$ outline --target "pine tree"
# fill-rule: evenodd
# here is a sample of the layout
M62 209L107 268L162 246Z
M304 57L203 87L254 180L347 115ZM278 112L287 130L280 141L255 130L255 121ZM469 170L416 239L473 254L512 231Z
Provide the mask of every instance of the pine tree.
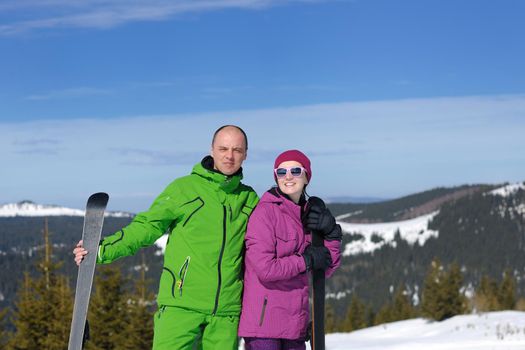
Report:
M439 321L443 320L462 313L466 310L466 298L461 292L461 286L463 281L463 277L460 269L457 264L452 264L448 272L445 272L440 262L437 260L433 261L425 281L423 292L422 311L423 316Z
M375 325L402 320L413 318L417 314L416 310L412 304L408 295L405 290L403 285L399 285L397 289L392 302L388 302L384 305L382 307L377 314L374 320Z
M132 336L125 331L129 322L127 302L130 296L125 292L125 285L128 281L123 277L119 268L115 265L107 265L99 268L95 277L94 292L91 301L88 316L90 340L86 342L85 348L89 350L98 350L115 349L123 344L127 336Z
M442 314L439 320L443 320L458 315L463 314L466 310L466 297L461 293L461 289L463 281L463 276L459 266L457 263L453 263L450 267L448 272L446 273L442 290L443 295L442 296L443 300L442 305Z
M392 314L392 306L390 302L386 302L380 309L377 313L374 318L373 324L376 325L382 324L390 322L393 319Z
M4 308L5 309L0 310L0 349L4 349L6 347L8 339L8 333L6 329L6 321L8 309Z
M67 349L68 333L71 318L71 293L67 281L64 277L57 274L60 264L53 261L46 219L44 231L44 255L37 265L38 274L36 278L31 278L27 272L24 275L24 280L18 294L13 318L16 330L8 345L8 349L37 349L52 350Z
M501 310L513 310L516 305L516 280L512 274L511 270L506 270L504 273L503 279L498 289L498 302Z
M484 312L491 311L495 311L500 309L498 298L498 287L496 281L495 281L486 275L483 275L481 278L479 287L477 288L475 298L475 306L477 311Z
M415 309L411 302L409 297L405 290L403 285L400 285L397 289L396 295L395 293L392 307L391 318L390 322L409 319L415 317L416 313Z
M347 332L356 330L367 327L367 312L366 307L357 295L353 295L343 324L343 331Z
M147 286L150 281L146 279L146 275L147 267L145 261L145 256L143 251L141 251L142 263L140 272L140 276L135 285L135 291L130 297L127 303L127 319L129 320L123 332L125 336L122 343L118 344L114 349L119 350L151 349L153 341L153 312L152 307L155 303L155 298L153 294L147 292Z
M72 291L70 287L68 279L64 276L55 277L53 287L47 290L48 294L46 298L53 307L47 311L49 315L48 321L48 325L50 332L43 341L44 348L49 349L66 349L68 344L73 307L73 302Z
M439 308L440 291L440 287L443 282L443 274L442 270L443 268L439 260L437 259L432 261L431 266L425 278L422 295L421 311L423 316L433 319L436 319Z
M336 332L338 331L337 326L335 311L333 306L331 303L327 302L326 304L325 302L325 333L331 333Z
M13 323L16 329L8 344L8 349L16 350L29 349L35 349L39 348L38 338L44 335L37 327L40 315L36 312L38 302L34 300L32 286L33 282L30 277L28 272L24 272L24 279L21 288L18 290L13 319Z

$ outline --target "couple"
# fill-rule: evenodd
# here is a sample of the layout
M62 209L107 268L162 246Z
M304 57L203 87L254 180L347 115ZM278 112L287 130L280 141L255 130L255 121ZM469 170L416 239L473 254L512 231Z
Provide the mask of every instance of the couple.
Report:
M247 155L248 143L246 135L242 129L233 125L225 125L217 130L212 139L211 154L195 165L191 174L174 180L155 200L148 211L138 214L128 226L101 241L97 254L97 263L109 263L121 257L132 255L140 248L152 244L167 231L169 235L157 299L158 309L154 317L154 349L192 349L196 339L200 339L202 349L238 349L238 335L244 337L246 349L305 349L305 340L309 318L308 299L308 270L321 269L330 276L340 262L341 229L328 209L306 201L305 189L312 176L310 160L300 150L285 151L276 158L273 173L277 186L266 192L260 200L252 188L241 183L242 175L241 166ZM321 231L325 239L325 247L312 247L311 242L311 230ZM87 252L79 241L73 252L79 265Z

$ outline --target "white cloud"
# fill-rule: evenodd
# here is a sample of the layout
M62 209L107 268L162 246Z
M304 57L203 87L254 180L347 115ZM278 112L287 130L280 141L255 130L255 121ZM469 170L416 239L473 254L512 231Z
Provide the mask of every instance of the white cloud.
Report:
M226 9L261 9L293 2L323 2L319 0L315 1L309 0L138 0L134 1L116 0L86 0L82 1L58 0L37 1L33 0L9 0L0 5L0 13L24 12L23 18L29 18L8 23L0 26L0 36L13 35L39 29L62 28L89 28L106 29L130 22L143 21L153 21L166 20L182 14L204 12Z
M283 150L293 148L301 149L312 159L313 176L310 190L312 194L332 196L372 196L385 198L441 186L485 182L524 181L525 156L521 150L525 148L525 95L501 96L478 96L336 103L255 110L241 110L198 114L141 116L107 119L50 120L42 121L0 123L0 157L9 167L9 171L0 171L0 191L5 201L17 201L24 198L39 199L33 194L47 191L43 201L72 205L52 196L76 193L78 187L109 191L117 197L127 193L158 193L173 179L188 173L192 165L209 152L212 132L223 124L237 124L247 132L249 139L248 159L244 166L246 182L261 192L273 184L271 169L275 156ZM123 200L122 204L114 209L137 211L137 207L129 208L129 202Z

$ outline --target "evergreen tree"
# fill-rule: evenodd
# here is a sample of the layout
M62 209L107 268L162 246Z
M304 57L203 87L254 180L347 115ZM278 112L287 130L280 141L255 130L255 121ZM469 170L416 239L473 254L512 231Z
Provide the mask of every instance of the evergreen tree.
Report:
M525 298L519 298L516 303L515 308L518 311L525 311Z
M8 333L6 330L6 321L8 309L4 308L5 309L0 310L0 349L4 349L6 347L8 339Z
M390 302L386 302L380 309L377 313L374 318L373 324L376 325L382 324L390 322L393 318L392 315L393 311L392 310L392 306Z
M122 343L118 344L114 349L123 350L146 349L151 349L153 341L153 312L152 307L155 303L155 298L153 294L147 292L147 286L149 282L145 277L147 268L143 251L141 251L142 263L140 272L140 278L136 281L134 293L130 297L127 304L127 317L128 321L123 332L125 336Z
M32 286L33 282L30 277L28 272L25 272L22 287L18 290L13 319L13 322L16 330L8 344L8 349L12 350L33 349L37 349L40 345L38 341L40 337L44 336L38 327L41 315L36 312L38 302L34 300Z
M440 306L439 304L441 291L440 292L440 287L443 282L443 267L438 259L434 259L431 264L430 268L425 278L422 295L421 311L423 316L433 319L439 318L438 314Z
M415 309L411 302L408 294L405 290L403 285L400 285L397 289L394 299L392 307L391 318L390 322L409 319L415 317L416 313Z
M461 286L463 281L463 277L458 264L453 264L450 268L448 272L445 272L440 262L436 259L432 264L426 278L423 291L422 314L426 317L439 321L443 320L462 313L466 310L466 298L461 292Z
M53 307L47 311L49 315L48 320L48 326L50 332L43 341L43 345L45 349L67 349L70 332L70 328L73 308L73 299L71 290L68 279L64 276L58 276L55 280L53 287L48 289L47 292L46 298Z
M416 310L412 304L408 295L405 290L403 285L399 285L397 289L396 293L392 302L386 303L379 311L376 316L374 320L374 325L408 319L415 317L417 313Z
M338 331L337 326L335 311L333 306L332 303L327 302L326 304L325 302L325 333L331 333L336 332Z
M498 298L498 287L496 281L484 274L481 278L479 287L476 291L475 300L475 306L476 310L482 312L495 311L500 309Z
M443 302L441 303L442 307L442 314L439 320L443 320L458 315L463 314L466 310L466 297L461 293L461 289L463 281L463 276L459 266L457 263L453 263L450 267L448 272L445 275L442 291Z
M116 264L103 266L98 270L95 278L94 291L90 304L88 316L90 340L86 342L85 348L89 350L100 350L115 349L123 344L126 338L132 336L125 331L129 322L127 301L131 298L125 291L125 285L127 281Z
M503 279L498 289L498 299L499 305L501 310L513 310L516 305L516 280L512 274L511 270L506 270L504 273Z
M15 303L14 320L15 332L8 344L8 349L37 349L52 350L67 349L72 302L70 289L65 278L56 274L60 264L53 262L46 219L44 233L45 244L43 258L37 263L38 276L32 279L28 273L24 273L24 280Z
M343 324L343 331L347 332L356 330L367 327L367 312L366 308L364 304L357 295L353 295Z

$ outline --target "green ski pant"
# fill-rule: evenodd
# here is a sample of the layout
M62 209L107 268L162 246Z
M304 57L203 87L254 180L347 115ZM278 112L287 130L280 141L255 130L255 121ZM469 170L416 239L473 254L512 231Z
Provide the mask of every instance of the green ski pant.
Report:
M171 306L160 306L154 317L154 329L153 350L192 350L196 349L209 350L221 349L222 350L238 350L238 338L237 333L239 320L239 316L214 316L182 308Z

